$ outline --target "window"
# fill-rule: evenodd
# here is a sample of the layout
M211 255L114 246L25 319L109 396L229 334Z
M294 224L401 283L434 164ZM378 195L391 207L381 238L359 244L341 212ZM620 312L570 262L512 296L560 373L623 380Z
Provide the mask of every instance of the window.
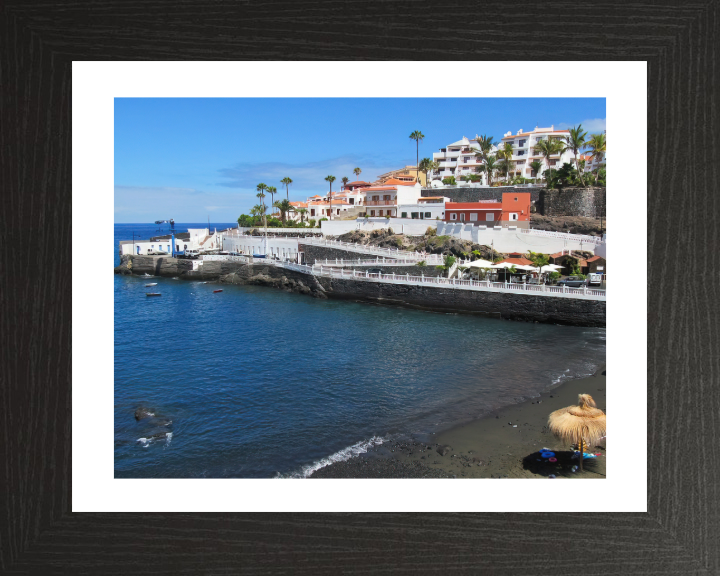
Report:
M455 221L456 219L457 221L457 214L455 213L451 213L451 220Z
M461 221L465 221L465 213L461 213L460 215L460 219Z
M383 216L383 210L379 210L379 216Z
M516 221L518 220L518 216L517 213L511 213L510 216L510 220L512 221Z
M477 221L478 219L478 214L476 213L471 213L470 216L470 221Z
M375 210L371 210L371 216L375 216Z
M412 212L411 214L411 218L414 219L418 219L419 217L419 216L418 212Z
M402 212L401 215L402 218L407 218L407 212Z
M429 212L425 212L425 218L429 218L431 217L431 213Z
M486 221L494 221L494 215L492 212L488 212L486 215Z

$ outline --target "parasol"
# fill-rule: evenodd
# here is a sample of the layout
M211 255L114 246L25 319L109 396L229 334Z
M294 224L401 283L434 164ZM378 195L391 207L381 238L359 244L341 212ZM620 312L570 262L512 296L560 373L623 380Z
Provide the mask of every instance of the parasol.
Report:
M578 399L578 405L566 407L551 413L548 420L548 426L551 432L565 442L578 444L580 455L580 469L582 470L583 455L584 447L595 443L606 435L606 417L603 411L597 408L595 402L589 394L579 394Z

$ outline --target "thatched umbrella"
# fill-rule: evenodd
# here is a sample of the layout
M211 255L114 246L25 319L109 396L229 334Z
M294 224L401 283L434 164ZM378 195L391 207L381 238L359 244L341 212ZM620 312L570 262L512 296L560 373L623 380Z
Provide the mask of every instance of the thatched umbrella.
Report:
M570 443L577 443L580 451L580 468L582 471L584 447L595 443L606 435L606 417L603 411L597 408L595 402L591 396L586 394L579 394L577 406L571 406L552 412L549 417L548 424L550 431L564 441Z

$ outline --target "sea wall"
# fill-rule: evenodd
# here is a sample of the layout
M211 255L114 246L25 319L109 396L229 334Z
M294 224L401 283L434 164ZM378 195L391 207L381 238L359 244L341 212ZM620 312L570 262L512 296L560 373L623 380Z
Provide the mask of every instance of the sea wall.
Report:
M605 327L606 301L601 301L464 290L454 289L447 287L413 286L322 277L318 279L328 297L353 299L386 304L393 304L434 311L446 311L484 314L508 319L582 326Z
M309 295L319 298L336 298L403 306L432 311L469 313L495 316L507 319L584 326L605 327L606 302L601 301L507 293L464 290L443 286L413 286L358 280L322 277L261 263L257 264L217 261L206 262L197 270L192 270L193 261L159 257L126 256L114 272L120 274L149 274L175 277L188 280L217 280L221 283L241 285L261 285Z
M342 268L346 270L355 270L359 272L364 272L368 269L376 268L382 270L383 274L392 274L416 276L437 277L446 277L447 273L436 265L429 265L421 267L414 264L392 266L384 265L376 266L370 265L354 266L350 265L344 266L337 266L337 268Z
M537 187L520 188L509 186L475 188L474 187L450 187L430 189L424 189L420 192L422 197L443 196L449 198L451 202L477 202L480 200L491 200L493 199L501 201L503 192L521 192L525 193L529 192L531 196L531 202L538 202L541 188Z
M578 216L594 218L606 217L606 187L591 187L589 188L565 188L561 190L541 189L539 200L536 205L538 213L547 216Z

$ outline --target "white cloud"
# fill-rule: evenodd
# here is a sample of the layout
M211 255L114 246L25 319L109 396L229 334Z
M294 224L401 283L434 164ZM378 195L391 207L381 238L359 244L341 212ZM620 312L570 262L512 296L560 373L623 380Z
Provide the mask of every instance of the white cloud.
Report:
M371 181L376 179L378 175L405 166L400 162L391 165L382 160L369 156L364 157L343 156L335 158L302 164L280 163L240 163L231 168L227 168L219 170L222 177L226 180L217 184L223 187L249 189L254 190L259 182L263 182L284 191L284 187L279 181L288 176L292 178L293 182L290 187L290 192L297 191L323 191L329 186L324 180L327 175L333 174L337 179L333 187L341 185L340 181L343 176L347 176L351 181L355 179L353 172L354 167L360 167L362 171L360 179Z
M606 128L606 118L596 118L594 119L587 119L577 123L567 124L569 123L560 123L555 127L562 130L571 128L582 124L582 129L590 134L603 132Z

